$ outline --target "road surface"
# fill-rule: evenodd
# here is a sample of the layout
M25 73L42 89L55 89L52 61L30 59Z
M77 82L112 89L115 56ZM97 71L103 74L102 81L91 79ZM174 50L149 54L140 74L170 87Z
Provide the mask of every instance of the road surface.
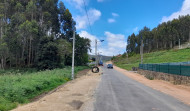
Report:
M190 111L190 106L186 105L183 103L170 96L150 88L136 81L131 79L119 72L113 69L107 69L105 65L104 64L102 79L96 92L96 101L94 105L95 109L95 111Z

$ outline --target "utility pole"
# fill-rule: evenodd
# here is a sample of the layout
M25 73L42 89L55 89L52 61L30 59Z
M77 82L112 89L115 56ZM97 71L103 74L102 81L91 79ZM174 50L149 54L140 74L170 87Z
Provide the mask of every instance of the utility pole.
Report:
M96 67L98 63L97 62L98 62L97 59L98 59L97 54L97 38L95 41L95 51L96 61Z
M97 59L99 64L100 59L100 53L98 51L97 55L98 53L97 57L99 58Z
M141 60L141 64L143 64L143 40L141 36L141 43L140 50Z
M102 61L102 57L101 53L103 52L98 52L98 60L99 62Z
M190 30L189 33L189 40L188 47L190 47Z
M73 39L72 37L73 41L73 47L72 60L72 75L71 76L73 81L74 79L74 62L75 50L75 30L73 30Z

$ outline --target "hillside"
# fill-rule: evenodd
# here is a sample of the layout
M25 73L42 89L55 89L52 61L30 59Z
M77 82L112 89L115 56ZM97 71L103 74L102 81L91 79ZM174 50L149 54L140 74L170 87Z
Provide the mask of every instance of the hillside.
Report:
M159 63L176 62L183 62L190 61L190 48L185 48L187 49L179 49L181 50L176 49L161 51L149 53L147 53L143 55L144 57L143 63ZM128 58L128 61L126 57L127 56L115 57L113 60L114 64L124 69L131 70L132 67L138 67L139 63L141 62L140 59L140 54L135 54L137 55L134 55Z
M113 56L107 56L101 55L102 57L100 58L104 61L110 61L112 57ZM89 58L95 58L97 56L93 55L90 55L89 53ZM100 56L99 55L99 57L100 57Z

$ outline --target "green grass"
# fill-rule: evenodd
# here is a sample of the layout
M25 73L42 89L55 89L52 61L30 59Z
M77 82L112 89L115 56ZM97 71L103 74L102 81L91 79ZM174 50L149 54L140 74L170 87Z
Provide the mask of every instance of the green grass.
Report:
M4 71L4 73L1 72L3 75L0 76L0 111L6 111L14 108L19 104L27 103L30 102L31 99L43 93L51 90L55 88L60 85L65 83L71 79L71 67L66 67L68 68L60 69L49 70L37 72L30 73L32 72L21 73L23 74L15 72L16 73L14 73L10 71ZM89 68L85 66L78 66L80 67L75 67L75 73L76 73L81 70ZM8 74L8 75L6 74L7 72Z
M144 57L143 63L160 63L177 62L185 62L190 61L190 48L185 49L177 50L176 49L161 51L149 53L147 53L143 55ZM118 57L115 59L114 60L114 64L124 69L131 70L133 66L134 67L138 67L140 62L141 62L140 57L140 56L141 55L137 54L133 56L128 58L128 61L126 57Z
M0 75L11 75L16 74L14 75L18 74L22 74L20 75L24 74L28 74L36 72L38 72L38 70L34 68L18 68L20 69L14 68L10 68L12 69L0 70Z

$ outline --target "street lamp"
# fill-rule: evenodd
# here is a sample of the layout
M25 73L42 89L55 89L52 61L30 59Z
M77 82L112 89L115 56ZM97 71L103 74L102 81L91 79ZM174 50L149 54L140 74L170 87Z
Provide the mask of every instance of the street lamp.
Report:
M103 52L98 52L98 61L100 62L102 60L102 56L100 54Z
M96 67L98 63L97 62L98 62L97 59L98 59L97 54L97 42L102 42L105 40L100 40L98 41L96 38L95 43L95 50L96 60Z
M73 31L73 39L72 37L73 41L73 47L72 60L72 72L71 77L73 81L74 79L74 63L75 49L75 28Z

